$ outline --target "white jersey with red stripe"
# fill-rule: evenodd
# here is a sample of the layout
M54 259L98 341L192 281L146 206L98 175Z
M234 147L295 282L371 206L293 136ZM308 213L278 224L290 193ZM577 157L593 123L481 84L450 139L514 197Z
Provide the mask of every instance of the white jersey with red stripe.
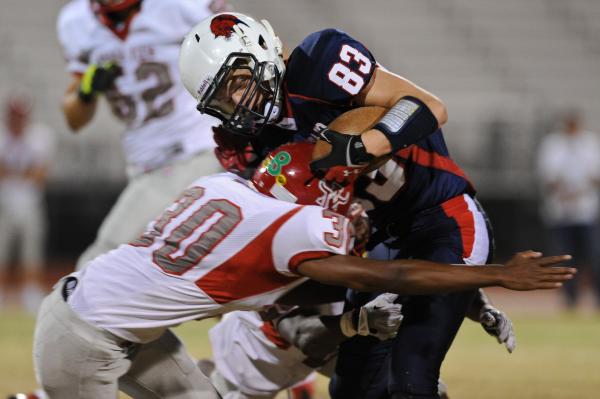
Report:
M121 39L98 20L91 9L90 0L74 0L62 7L57 24L58 35L67 63L67 71L82 75L91 64L113 61L122 66L123 74L115 80L115 88L105 93L114 115L125 125L125 132L122 137L122 145L131 176L152 170L180 159L186 159L198 152L214 147L210 127L218 123L216 119L196 112L194 99L187 93L180 80L178 66L179 48L185 34L197 23L211 14L209 0L143 0L140 13L133 18L126 37Z
M97 258L84 267L79 276L79 284L69 299L69 305L85 320L132 342L147 342L155 338L167 328L189 320L204 318L234 310L258 310L271 304L283 294L306 280L295 269L304 260L326 257L335 254L346 254L353 241L350 224L346 218L317 206L302 206L277 200L259 193L246 181L232 174L225 173L199 179L190 186L175 203L150 225L147 231L138 239Z
M284 341L279 342L270 338L269 330L265 330L265 326L270 326L261 319L258 313L238 311L228 314L215 326L209 332L215 365L220 374L229 382L237 387L239 391L247 395L263 396L274 395L304 379L315 370L302 362L307 358L300 350Z
M316 369L304 363L307 357L300 349L284 340L271 322L263 320L258 312L236 311L225 315L209 332L213 358L215 366L221 375L241 392L247 395L264 396L273 395L302 381ZM318 307L318 313L324 315L336 315L342 313L343 301Z

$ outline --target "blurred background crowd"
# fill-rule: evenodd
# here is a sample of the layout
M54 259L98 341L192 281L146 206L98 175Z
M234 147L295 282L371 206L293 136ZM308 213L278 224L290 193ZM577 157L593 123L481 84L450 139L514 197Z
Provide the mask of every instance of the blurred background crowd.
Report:
M600 268L597 252L598 189L600 182L600 146L598 139L600 120L600 3L596 0L407 0L397 1L375 0L230 0L235 10L268 19L287 46L293 48L306 34L327 27L337 27L360 39L383 65L440 96L449 108L449 121L444 129L451 153L473 180L495 227L497 257L504 260L512 252L529 248L543 249L548 253L573 252L578 266L588 266L578 282L591 292L600 279L592 271ZM97 228L126 182L125 169L118 136L122 129L111 115L104 101L94 122L76 137L68 131L59 104L69 78L56 36L56 15L66 0L4 0L0 17L0 94L3 121L0 136L0 301L30 306L46 283L71 270L77 257L94 238ZM575 306L579 296L572 285L566 290L565 305ZM596 299L589 293L586 306L593 307Z

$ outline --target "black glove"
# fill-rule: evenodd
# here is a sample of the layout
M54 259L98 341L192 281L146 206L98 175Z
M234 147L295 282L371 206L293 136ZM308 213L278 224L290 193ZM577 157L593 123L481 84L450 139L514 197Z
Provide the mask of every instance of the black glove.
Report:
M330 129L324 129L319 135L321 139L331 144L332 148L329 154L322 158L312 161L310 165L312 171L323 171L335 166L361 167L365 165L375 157L367 152L363 143L360 135L349 135L340 133Z
M109 62L98 65L99 64L93 64L89 66L83 75L81 81L78 91L78 96L82 101L87 103L92 101L98 93L105 92L114 85L116 78L122 74L122 68L114 62Z

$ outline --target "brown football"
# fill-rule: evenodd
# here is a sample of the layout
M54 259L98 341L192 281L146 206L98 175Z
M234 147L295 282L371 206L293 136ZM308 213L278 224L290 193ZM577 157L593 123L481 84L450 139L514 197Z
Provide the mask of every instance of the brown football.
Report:
M387 110L386 108L377 106L367 106L356 108L346 112L338 117L328 125L329 128L341 133L353 135L358 135L372 128L377 123ZM312 159L318 159L327 155L331 150L331 145L323 140L317 140L313 150ZM388 155L373 159L365 170L370 171L382 164L385 160L390 159Z

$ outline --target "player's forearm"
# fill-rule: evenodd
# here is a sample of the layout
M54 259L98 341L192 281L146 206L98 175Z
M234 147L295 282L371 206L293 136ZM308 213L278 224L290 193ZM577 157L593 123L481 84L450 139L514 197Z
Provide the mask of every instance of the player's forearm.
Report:
M276 301L278 304L296 306L310 306L330 303L344 300L347 288L338 286L322 284L313 280L309 280L290 291L281 297Z
M560 287L565 281L572 279L576 272L576 268L560 266L560 264L571 260L571 255L562 255L543 257L541 253L529 250L515 254L505 265L468 266L458 265L451 265L411 259L388 261L378 261L349 256L338 255L320 259L306 261L297 266L298 273L326 284L342 285L359 291L376 292L390 292L402 295L416 295L442 293L467 290L490 286L499 286L513 290L524 291L540 289L552 289Z
M414 295L444 293L474 289L482 287L498 285L503 286L507 275L504 267L492 266L479 267L467 266L456 266L420 260L407 259L388 261L380 261L350 256L342 256L338 255L326 258L306 261L300 264L297 269L300 274L325 284L340 285L359 291L368 292L389 292L401 295Z
M479 322L479 317L482 309L486 306L491 306L492 304L490 299L482 289L478 289L478 295L475 296L473 301L470 307L467 311L466 317L476 322Z
M340 322L343 315L321 315L319 318L322 324L327 327L330 332L332 338L332 342L335 342L336 344L340 344L348 338L348 337L344 335L341 329Z
M386 262L381 271L371 279L366 279L359 283L359 290L368 292L377 291L393 292L402 295L420 295L453 292L475 289L490 286L503 285L501 267L497 266L489 266L481 267L449 265L417 260L395 260L397 261Z
M376 129L371 129L366 132L362 133L361 136L363 143L369 154L370 154L376 157L382 156L388 154L392 152L392 147L389 141L383 133Z
M78 84L74 83L67 89L67 91L64 95L62 105L64 116L69 127L72 131L76 132L88 124L93 119L96 109L96 98L87 103L83 102L79 97L77 91Z

